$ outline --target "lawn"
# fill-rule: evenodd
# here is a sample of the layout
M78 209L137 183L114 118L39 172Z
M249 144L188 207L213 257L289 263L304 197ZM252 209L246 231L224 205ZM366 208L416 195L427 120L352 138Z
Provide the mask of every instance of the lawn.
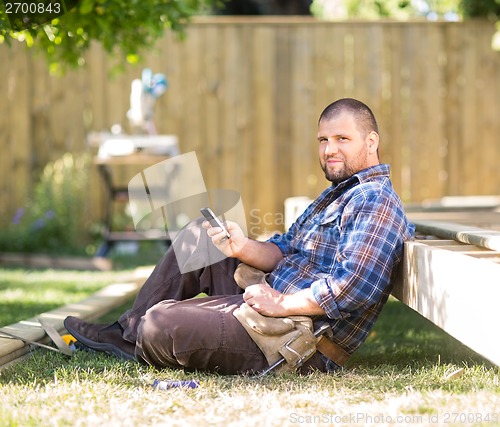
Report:
M290 374L256 380L246 377L220 376L166 369L161 371L130 362L124 363L99 353L77 352L71 359L45 350L35 351L29 358L0 372L0 426L119 426L236 425L240 426L347 425L500 425L500 368L495 367L396 300L390 299L367 341L350 360L345 370L332 375L316 374L305 376ZM126 272L104 273L0 270L0 324L19 315L25 318L67 302L82 298ZM200 381L200 387L193 389L156 390L151 385L154 379L168 380L193 379ZM123 307L103 320L114 319ZM26 295L39 292L26 303Z
M112 282L123 280L131 276L131 271L126 270L118 272L93 272L42 270L0 269L0 326L5 326L56 308L65 304L77 302L81 300Z

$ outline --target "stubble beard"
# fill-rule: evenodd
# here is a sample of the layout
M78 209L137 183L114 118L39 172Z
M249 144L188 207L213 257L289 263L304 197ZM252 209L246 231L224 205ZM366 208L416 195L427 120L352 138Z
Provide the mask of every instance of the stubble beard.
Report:
M329 169L326 162L321 165L326 179L336 185L343 181L347 179L355 173L348 165L344 165L341 169L333 170L334 169Z
M333 168L329 169L327 163L329 158L326 158L324 162L320 162L322 169L325 174L325 178L329 181L336 185L345 180L349 178L356 173L366 168L368 163L367 154L364 159L361 154L355 161L348 163L343 159L342 167L335 169Z

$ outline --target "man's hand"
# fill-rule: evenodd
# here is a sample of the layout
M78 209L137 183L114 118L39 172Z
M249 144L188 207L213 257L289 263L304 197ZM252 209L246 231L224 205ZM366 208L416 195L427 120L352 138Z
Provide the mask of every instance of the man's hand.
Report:
M251 285L246 288L243 297L246 303L260 314L272 317L285 317L290 314L286 310L283 303L286 297L287 296L265 284L254 284L256 285Z
M317 315L324 315L325 311L319 305L316 301L310 288L302 290L293 294L283 294L276 290L265 284L249 285L245 290L243 297L246 303L259 313L266 316L273 317L285 317L293 315L304 315L308 316Z
M208 236L212 239L213 244L225 255L228 257L237 258L248 241L248 239L244 234L242 230L238 224L230 221L224 223L231 237L228 239L224 231L219 227L213 227L208 221L204 221L202 225L207 231Z
M219 227L212 227L208 221L204 221L202 225L207 231L208 235L214 244L222 253L228 257L237 258L242 262L266 272L272 271L278 263L284 257L277 245L273 243L257 241L249 238L245 236L240 226L236 223L227 220L225 225L231 237L228 239L224 231Z

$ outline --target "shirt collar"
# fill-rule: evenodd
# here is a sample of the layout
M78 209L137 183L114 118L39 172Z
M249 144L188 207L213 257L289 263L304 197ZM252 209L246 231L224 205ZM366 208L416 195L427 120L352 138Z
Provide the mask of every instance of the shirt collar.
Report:
M372 166L362 170L356 173L350 177L336 185L332 184L333 189L337 190L341 190L348 187L352 186L353 184L366 182L371 181L375 178L382 177L390 177L390 166L387 164L377 164L379 165Z

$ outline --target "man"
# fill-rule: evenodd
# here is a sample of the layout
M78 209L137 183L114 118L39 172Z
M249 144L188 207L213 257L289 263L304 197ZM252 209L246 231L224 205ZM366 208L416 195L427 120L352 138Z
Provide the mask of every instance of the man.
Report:
M227 258L220 262L190 273L181 274L173 251L169 250L145 283L131 309L112 325L94 325L72 317L65 319L66 329L86 346L127 359L135 359L159 367L176 367L214 371L224 374L254 372L268 367L268 361L260 349L233 314L244 302L259 314L272 318L303 315L328 321L333 331L332 341L350 355L362 344L390 294L392 277L402 257L403 243L413 235L413 226L406 220L400 200L393 190L389 175L389 166L380 164L378 156L379 137L377 123L369 107L357 100L346 98L330 104L320 115L318 126L319 159L326 178L333 183L310 205L285 234L272 236L266 243L248 239L237 224L231 222L226 225L231 236L228 240L224 231L205 222L206 232L192 234L190 244L198 245L208 238ZM240 262L268 273L267 282L248 286L243 293L234 280L234 272ZM314 368L326 372L333 364L317 352L302 369ZM191 299L203 291L210 297Z

